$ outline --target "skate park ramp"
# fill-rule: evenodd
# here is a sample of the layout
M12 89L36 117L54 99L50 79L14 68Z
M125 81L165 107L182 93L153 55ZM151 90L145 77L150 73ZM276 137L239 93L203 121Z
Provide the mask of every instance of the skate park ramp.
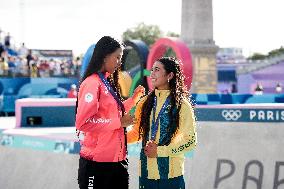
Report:
M186 157L185 168L185 173L186 189L197 189L212 188L216 189L257 188L268 188L279 189L284 188L284 176L283 172L284 160L283 136L284 130L284 104L278 104L276 105L266 105L247 107L236 106L216 107L211 106L203 107L196 107L198 123L197 126L197 148ZM37 188L56 189L78 188L77 182L78 156L79 149L76 146L76 137L74 131L74 127L62 128L39 129L33 128L33 132L27 128L14 128L3 129L1 124L2 129L0 132L1 139L0 152L0 161L1 165L0 174L0 188L10 189L17 188L24 188L33 189ZM140 144L132 144L128 146L130 164L129 168L130 178L130 189L134 189L138 188L138 161L140 148Z
M77 170L78 155L60 154L52 152L43 151L28 149L20 148L22 149L16 148L6 147L0 146L0 160L1 164L0 177L0 182L1 188L6 189L20 188L31 189L39 188L46 189L50 189L79 188L76 184Z
M266 123L224 122L200 122L197 130L198 134L198 144L196 149L192 158L187 159L185 168L186 172L186 181L189 189L201 189L205 188L224 189L248 188L252 189L257 188L271 188L276 189L284 188L284 176L283 172L284 160L283 136L284 130L284 123Z

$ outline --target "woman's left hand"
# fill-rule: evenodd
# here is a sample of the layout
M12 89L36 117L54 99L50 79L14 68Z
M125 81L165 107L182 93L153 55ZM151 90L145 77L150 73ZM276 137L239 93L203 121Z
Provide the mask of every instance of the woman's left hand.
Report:
M157 149L158 145L153 141L148 141L145 147L144 148L144 152L147 157L152 158L156 158L157 156Z
M139 85L134 91L133 96L134 97L132 97L135 103L137 103L140 99L141 97L145 95L145 88L143 86Z
M127 127L134 124L134 117L133 116L129 114L125 114L121 119L121 127Z

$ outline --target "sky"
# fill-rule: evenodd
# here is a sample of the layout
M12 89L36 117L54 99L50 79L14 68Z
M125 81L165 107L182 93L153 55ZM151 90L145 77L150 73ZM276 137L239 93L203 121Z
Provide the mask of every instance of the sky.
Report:
M151 24L158 25L165 34L169 31L180 34L181 26L181 5L182 0L88 0L0 0L0 28L5 32L9 32L12 37L12 41L18 46L24 41L28 48L39 49L71 49L77 55L85 53L89 46L96 42L102 35L110 35L120 39L123 32L134 27L139 23ZM231 47L242 48L245 56L251 55L255 52L266 54L271 50L279 48L284 45L284 33L283 14L284 0L212 0L213 8L213 37L216 45L222 48Z

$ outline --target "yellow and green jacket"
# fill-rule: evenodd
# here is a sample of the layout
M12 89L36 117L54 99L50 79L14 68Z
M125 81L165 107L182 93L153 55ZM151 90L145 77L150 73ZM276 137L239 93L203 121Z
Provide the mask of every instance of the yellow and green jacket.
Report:
M157 158L148 158L144 153L143 149L141 150L139 164L140 167L139 172L139 176L144 178L153 179L167 179L176 177L180 176L184 174L184 169L185 153L195 148L197 140L196 139L196 129L195 131L196 124L195 117L192 106L188 99L183 99L180 111L179 120L179 128L176 135L172 140L169 145L161 145L161 141L165 139L167 132L167 127L172 127L169 124L169 114L167 108L164 114L160 117L158 129L155 141L158 145L157 152ZM136 107L135 113L136 123L133 127L127 134L127 139L128 143L137 142L139 137L139 127L141 119L141 113L143 104L148 97L144 97L144 98L140 100ZM166 99L171 92L168 90L155 90L155 94L157 97L157 105L155 115L155 119L160 111L160 110ZM150 131L147 137L150 137L152 131L150 126ZM150 123L152 123L152 116L150 118ZM152 111L150 115L153 115Z

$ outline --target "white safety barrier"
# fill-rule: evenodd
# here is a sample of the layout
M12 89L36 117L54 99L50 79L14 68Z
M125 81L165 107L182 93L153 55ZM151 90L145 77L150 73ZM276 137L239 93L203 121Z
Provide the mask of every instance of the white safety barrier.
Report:
M233 122L199 122L197 128L197 147L193 154L193 157L186 158L185 167L185 180L187 189L280 189L284 188L284 149L283 145L284 127L284 123L255 123ZM33 189L44 188L61 189L78 188L77 182L78 154L68 154L0 146L0 184L1 188L26 188ZM130 162L129 170L130 176L130 189L134 189L138 188L138 156L133 156L129 158Z
M186 178L188 188L193 189L266 189L284 189L284 144L283 140L284 132L284 123L239 123L204 122L199 124L198 130L198 144L192 159L187 159L186 166Z

